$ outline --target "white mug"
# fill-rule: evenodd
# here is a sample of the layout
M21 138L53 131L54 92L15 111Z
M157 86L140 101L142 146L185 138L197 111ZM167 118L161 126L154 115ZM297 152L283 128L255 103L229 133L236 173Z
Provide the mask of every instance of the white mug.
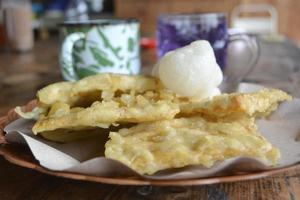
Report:
M63 77L67 80L71 81L75 81L84 77L87 76L99 73L111 73L134 74L138 74L140 70L139 22L134 19L122 20L124 19L102 19L98 20L91 20L84 22L66 22L61 24L61 29L63 37L63 41L61 46L60 59L60 64Z

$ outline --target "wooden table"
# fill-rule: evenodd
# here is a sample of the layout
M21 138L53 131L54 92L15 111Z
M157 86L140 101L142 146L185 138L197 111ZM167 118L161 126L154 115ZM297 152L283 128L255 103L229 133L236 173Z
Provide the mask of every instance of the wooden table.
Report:
M111 185L79 181L71 180L49 176L32 170L13 165L0 157L0 200L15 199L70 199L74 200L79 199L161 199L219 199L223 200L228 199L251 199L255 200L260 199L289 199L293 200L300 199L300 168L289 172L262 179L247 181L203 186L185 187L144 187L122 186ZM49 40L37 42L34 50L25 54L16 54L5 52L0 52L0 115L5 114L8 109L17 105L21 105L34 98L36 90L48 84L62 79L61 78L58 66L58 41L55 37ZM147 71L156 58L152 50L142 52L143 62L144 66L149 66L143 69ZM262 51L262 57L258 65L265 64L266 56L272 56L268 49L266 52ZM255 73L261 73L258 66L249 77L249 80L255 78ZM295 58L291 58L297 66L297 57L300 57L300 53ZM269 80L268 85L273 82ZM257 83L262 81L255 80Z

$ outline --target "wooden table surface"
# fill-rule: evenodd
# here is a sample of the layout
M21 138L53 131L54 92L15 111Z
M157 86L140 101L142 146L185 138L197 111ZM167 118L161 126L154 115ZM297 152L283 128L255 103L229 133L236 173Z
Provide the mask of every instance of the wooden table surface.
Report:
M75 199L158 199L219 199L223 200L228 199L251 199L255 200L260 199L289 199L293 200L300 199L300 168L286 173L282 173L271 177L255 180L202 186L184 187L144 187L122 186L111 185L96 183L71 180L50 176L28 169L13 165L0 157L0 200L21 199ZM37 41L33 51L23 54L18 54L0 51L0 114L4 115L7 110L17 105L21 105L34 98L36 91L40 88L50 83L61 80L58 64L58 40L54 38L44 41ZM153 51L142 51L142 57L144 66L151 66L155 59ZM295 68L292 76L294 77L299 63L297 59L300 55L300 53L293 50L294 55L290 56L289 65ZM261 58L258 65L262 65L266 66L266 62L272 56L268 49L265 54L262 50L262 54L266 56ZM255 73L262 74L257 67L249 77L255 79ZM299 87L295 84L286 88L292 90ZM279 87L285 88L288 84L282 83ZM272 84L272 80L268 80L267 84ZM275 78L273 84L279 83ZM258 78L255 82L262 82ZM143 70L150 70L147 67ZM278 53L274 57L278 58ZM285 50L284 53L279 54L287 54ZM283 55L285 57L290 55Z

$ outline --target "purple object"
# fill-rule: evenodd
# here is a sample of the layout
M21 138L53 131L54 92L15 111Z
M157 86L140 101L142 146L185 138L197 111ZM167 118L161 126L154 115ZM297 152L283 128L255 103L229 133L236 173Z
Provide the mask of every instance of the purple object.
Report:
M258 41L255 36L247 34L244 30L227 29L227 21L225 13L199 13L197 14L168 14L160 15L157 20L157 55L159 58L169 51L173 50L180 47L185 46L196 40L208 40L213 48L215 54L216 60L223 72L224 78L223 82L220 87L223 92L232 92L243 78L253 69L257 62L260 53Z
M202 39L210 42L214 50L216 58L218 63L222 69L225 67L226 61L226 50L228 41L227 26L226 15L222 13L203 13L201 14L167 14L159 16L157 22L157 39L158 43L157 48L157 53L158 57L162 57L166 53L179 47L185 46L196 40Z

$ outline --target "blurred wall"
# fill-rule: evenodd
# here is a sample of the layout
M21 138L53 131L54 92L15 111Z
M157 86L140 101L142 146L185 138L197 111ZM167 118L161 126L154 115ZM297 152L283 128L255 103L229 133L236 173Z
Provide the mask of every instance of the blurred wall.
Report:
M229 17L233 8L238 5L244 3L267 3L273 5L277 10L279 18L279 32L287 36L300 43L300 22L299 18L300 10L300 0L115 0L115 12L118 17L123 17L127 18L134 17L141 19L142 23L141 31L144 36L154 36L156 23L156 18L159 14L164 13L177 13L210 12L226 12Z

